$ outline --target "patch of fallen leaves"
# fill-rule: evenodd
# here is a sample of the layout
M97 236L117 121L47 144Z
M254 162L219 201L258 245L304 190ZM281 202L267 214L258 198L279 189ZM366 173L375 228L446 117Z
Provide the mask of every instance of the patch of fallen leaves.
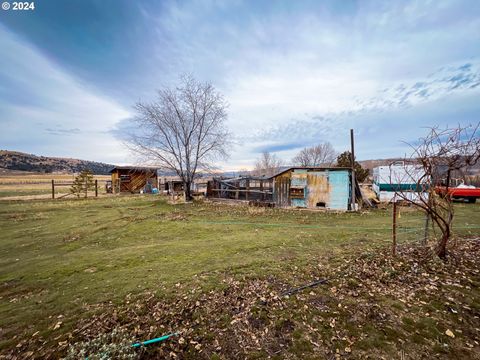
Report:
M173 294L167 297L148 291L141 294L127 296L123 305L117 306L111 303L85 307L84 311L94 311L96 315L77 324L75 331L47 340L36 336L28 342L22 342L11 352L12 356L34 351L39 357L58 356L65 351L67 342L94 339L116 328L122 328L139 341L174 332L179 335L164 342L150 346L142 354L142 358L211 358L215 355L230 359L242 359L256 356L261 357L303 358L308 354L323 358L341 358L390 357L397 348L407 349L421 357L433 356L447 358L453 354L466 358L480 350L480 302L477 297L480 284L480 240L465 240L457 243L446 262L430 256L425 248L406 246L399 249L397 256L390 256L390 249L370 251L336 260L337 266L322 264L302 268L292 266L290 278L279 279L274 277L250 279L225 276L215 290L204 291L197 279L183 283L177 283L171 290ZM321 277L330 278L327 283L287 296L279 296L295 282L300 285ZM432 319L434 336L427 337L418 344L412 341L412 336L425 336L424 329L415 327L416 321L425 318ZM386 348L364 348L371 337L379 337ZM434 345L439 345L443 352L434 353ZM386 337L389 331L394 332L391 338Z

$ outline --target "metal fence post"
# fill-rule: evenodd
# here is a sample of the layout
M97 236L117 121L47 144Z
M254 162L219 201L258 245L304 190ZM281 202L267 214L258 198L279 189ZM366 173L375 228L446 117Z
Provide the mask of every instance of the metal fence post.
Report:
M397 216L397 203L395 198L394 197L393 206L393 214L392 233L392 255L396 255L396 230L397 222L396 224Z
M429 229L430 217L428 211L426 214L425 224L424 233L424 237L422 243L422 245L426 245L428 241L429 233Z

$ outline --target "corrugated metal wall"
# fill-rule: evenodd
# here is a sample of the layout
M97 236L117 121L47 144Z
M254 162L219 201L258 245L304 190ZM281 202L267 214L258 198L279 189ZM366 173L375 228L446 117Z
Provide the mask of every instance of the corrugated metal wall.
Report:
M348 206L350 199L351 188L350 183L350 175L349 171L345 170L341 170L337 171L329 171L330 197L330 201L328 205L329 208L339 210L348 210Z
M347 170L320 170L294 169L275 178L274 199L277 206L283 207L290 206L308 208L324 208L338 210L348 210L350 198L350 172Z
M296 169L292 171L291 176L291 187L303 188L304 192L308 191L307 188L308 187L307 178L308 177L307 170L301 169ZM291 206L300 207L307 207L306 198L307 194L302 198L291 198Z
M311 208L328 208L330 201L330 192L329 175L328 171L309 171L307 178L307 192L306 196L307 200L306 207Z

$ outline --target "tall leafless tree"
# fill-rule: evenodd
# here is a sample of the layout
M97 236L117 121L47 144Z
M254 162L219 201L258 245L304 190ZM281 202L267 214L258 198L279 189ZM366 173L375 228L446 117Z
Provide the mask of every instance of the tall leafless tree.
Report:
M278 158L275 154L271 154L270 152L263 152L260 157L255 164L254 170L254 174L260 176L271 176L278 172L284 163L282 159Z
M312 147L306 147L299 152L292 160L293 165L306 167L309 166L331 166L336 158L337 154L331 143L325 142Z
M438 127L431 128L427 136L418 140L415 144L411 145L413 152L410 158L406 159L406 163L412 164L405 173L404 179L391 179L392 184L405 183L407 179L416 184L415 193L412 197L412 191L402 190L400 186L395 192L398 197L424 211L428 217L440 231L440 236L436 244L435 252L441 258L445 258L447 253L447 245L452 235L452 224L454 216L454 209L450 183L452 173L474 165L480 160L480 123L475 126L471 126L442 129Z
M135 107L137 114L134 120L135 129L127 141L129 148L143 159L163 169L174 171L183 181L186 201L191 199L191 185L200 170L211 170L213 160L227 157L227 148L229 136L225 123L227 119L227 105L223 97L211 84L199 82L190 76L182 76L178 87L159 90L156 99L151 102L138 102Z

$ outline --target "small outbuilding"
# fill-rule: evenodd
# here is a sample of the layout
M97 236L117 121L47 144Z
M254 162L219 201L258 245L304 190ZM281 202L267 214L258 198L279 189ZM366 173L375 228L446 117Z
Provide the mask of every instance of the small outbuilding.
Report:
M117 166L111 170L112 191L113 193L126 192L134 193L147 192L152 192L153 188L158 188L158 177L156 168L127 166Z
M170 195L182 193L184 192L184 184L182 180L178 179L170 179L164 181L164 189L166 193Z
M351 210L351 169L347 168L329 167L292 167L282 171L271 177L243 177L226 179L222 178L216 178L208 182L207 197L224 199L248 201L269 206L335 210ZM357 197L361 199L361 194L357 185Z
M294 207L314 209L349 210L351 206L351 177L351 169L347 168L331 167L292 167L281 172L273 176L273 200L277 207Z

